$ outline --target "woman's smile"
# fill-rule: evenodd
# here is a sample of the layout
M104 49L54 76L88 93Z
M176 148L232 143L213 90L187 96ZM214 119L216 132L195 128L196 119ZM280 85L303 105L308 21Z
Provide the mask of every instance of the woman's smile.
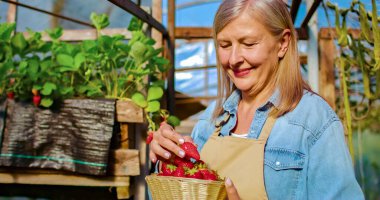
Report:
M242 78L248 75L254 68L255 67L252 67L250 68L234 69L233 70L234 76L237 78Z

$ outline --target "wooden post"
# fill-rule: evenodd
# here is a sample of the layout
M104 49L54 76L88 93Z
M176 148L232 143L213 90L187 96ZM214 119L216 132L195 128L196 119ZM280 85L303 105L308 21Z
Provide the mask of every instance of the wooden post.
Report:
M336 54L336 48L334 42L334 38L332 37L329 39L322 39L321 36L318 43L319 49L319 61L320 65L319 76L319 89L320 87L319 94L323 97L324 97L332 108L335 109L335 101L336 97L335 92L335 86L334 65L334 61Z
M9 4L7 16L7 22L10 23L15 23L17 19L17 5L13 4ZM12 0L10 1L17 2L17 0L16 0Z
M152 14L153 18L155 18L158 22L162 23L162 0L154 0L152 3ZM152 31L152 37L156 42L157 43L153 46L156 48L161 48L163 43L162 37L163 38L162 34L158 30L154 29Z
M175 101L175 89L174 85L175 71L175 54L174 56L175 43L175 0L168 0L168 30L170 38L170 44L169 48L170 54L170 61L173 66L169 69L168 78L167 76L168 81L168 85L167 92L168 103L167 108L170 113L174 113Z

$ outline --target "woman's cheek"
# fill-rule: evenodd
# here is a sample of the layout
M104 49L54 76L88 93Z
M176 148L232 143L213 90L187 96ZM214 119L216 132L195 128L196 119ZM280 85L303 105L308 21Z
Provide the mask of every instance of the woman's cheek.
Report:
M228 52L227 52L224 50L219 50L218 53L219 60L221 65L224 67L228 66L229 55Z

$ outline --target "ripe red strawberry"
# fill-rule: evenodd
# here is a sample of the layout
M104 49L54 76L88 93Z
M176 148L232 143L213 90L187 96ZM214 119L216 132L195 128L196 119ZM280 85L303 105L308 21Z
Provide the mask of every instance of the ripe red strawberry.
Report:
M153 132L151 131L149 131L148 134L146 141L146 144L150 144L153 139Z
M37 95L35 96L33 96L33 103L35 106L39 106L41 101L41 96Z
M177 167L174 165L165 163L164 161L162 164L162 166L161 171L163 176L171 176L174 171L175 171Z
M172 174L172 176L179 177L186 177L184 168L180 166L176 168L176 169Z
M204 180L217 180L218 178L218 176L215 171L211 170L203 169L198 170L200 171L202 175Z
M192 143L188 142L185 142L179 146L185 151L186 158L192 158L196 160L196 161L200 159L200 155L198 151L196 146Z
M190 169L194 167L194 164L190 161L186 159L178 157L179 156L175 156L172 160L172 163L177 166L180 167L186 168Z
M7 94L7 98L10 99L14 99L14 95L15 96L14 92L10 91L12 92L8 92Z
M192 168L186 171L186 177L190 178L203 179L203 175L202 174L198 169L194 167L195 168Z

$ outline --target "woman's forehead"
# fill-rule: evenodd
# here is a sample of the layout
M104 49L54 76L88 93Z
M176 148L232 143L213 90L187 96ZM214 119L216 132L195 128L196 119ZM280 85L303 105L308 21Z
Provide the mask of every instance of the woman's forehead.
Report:
M230 22L218 33L217 34L217 39L221 39L231 37L231 36L236 37L255 37L259 36L268 32L264 25L257 20L259 19L248 14L244 14L239 16Z

